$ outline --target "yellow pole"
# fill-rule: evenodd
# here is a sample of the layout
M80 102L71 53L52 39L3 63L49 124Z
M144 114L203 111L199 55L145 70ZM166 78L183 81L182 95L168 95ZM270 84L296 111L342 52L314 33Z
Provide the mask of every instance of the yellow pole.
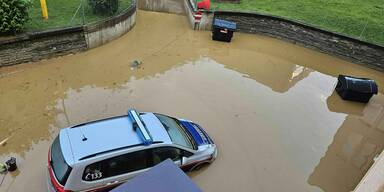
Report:
M43 18L47 20L48 18L48 11L47 7L46 0L40 0L41 5L42 13Z

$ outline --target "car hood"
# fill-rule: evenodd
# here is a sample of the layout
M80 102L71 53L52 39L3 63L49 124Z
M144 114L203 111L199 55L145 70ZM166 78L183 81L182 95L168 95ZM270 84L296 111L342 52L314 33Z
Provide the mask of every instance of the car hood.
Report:
M196 143L200 146L201 145L213 144L212 140L209 137L205 131L198 125L192 122L187 121L183 120L180 120L181 123L191 135Z

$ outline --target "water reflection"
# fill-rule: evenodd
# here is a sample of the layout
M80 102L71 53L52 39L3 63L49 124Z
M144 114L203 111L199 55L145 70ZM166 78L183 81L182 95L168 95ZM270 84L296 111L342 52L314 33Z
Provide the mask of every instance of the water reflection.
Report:
M226 67L237 71L244 74L247 74L249 78L253 79L262 84L269 87L274 91L281 93L284 93L294 86L300 81L307 77L313 70L296 64L288 60L283 59L285 58L273 57L260 53L255 53L251 54L247 51L239 49L241 50L233 50L227 55L221 55L217 56L211 52L215 60L226 65Z
M334 192L341 191L352 191L373 163L373 158L384 150L384 95L380 94L373 97L367 105L347 101L343 101L335 92L327 100L330 111L340 112L349 114L335 135L332 143L329 147L325 155L320 161L307 181L312 185L320 186L324 191Z

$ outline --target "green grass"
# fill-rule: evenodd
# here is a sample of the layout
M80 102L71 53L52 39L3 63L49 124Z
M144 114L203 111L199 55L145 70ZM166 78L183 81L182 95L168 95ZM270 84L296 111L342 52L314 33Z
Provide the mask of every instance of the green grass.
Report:
M378 44L384 45L384 0L241 0L241 4L219 3L214 3L213 8L217 10L235 10L265 13L299 21L324 29L336 32L360 39L364 41L372 42Z
M31 0L32 6L29 11L30 21L26 25L26 31L36 31L49 29L62 27L75 26L82 25L83 21L82 11L81 7L71 23L71 21L73 16L75 15L76 11L81 3L81 0L47 0L48 11L49 15L49 19L46 21L42 19L42 15L41 11L40 0ZM109 16L103 15L97 15L93 14L91 9L88 5L88 0L83 0L84 10L84 19L85 23L94 22L105 18ZM118 14L130 6L132 0L119 0L119 9L116 14Z

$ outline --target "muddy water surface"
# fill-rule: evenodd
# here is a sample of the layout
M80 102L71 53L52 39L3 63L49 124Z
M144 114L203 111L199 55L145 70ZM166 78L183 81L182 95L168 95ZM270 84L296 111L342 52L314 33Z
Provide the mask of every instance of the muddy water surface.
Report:
M273 192L277 191L318 192L347 192L354 188L370 166L375 155L383 151L384 141L384 74L285 42L261 36L242 34L236 34L233 42L229 44L210 41L210 32L191 31L186 20L183 16L146 12L139 12L137 25L130 33L104 46L79 54L39 62L0 69L0 147L0 160L4 161L12 155L18 159L19 171L5 175L0 191L45 191L47 151L50 143L60 128L88 121L124 114L130 106L142 111L153 111L193 120L203 125L219 146L219 158L211 165L189 175L205 191L248 191ZM373 97L370 103L366 105L342 101L333 91L339 73L376 79L381 93ZM140 67L132 69L130 64L133 59L144 61Z

